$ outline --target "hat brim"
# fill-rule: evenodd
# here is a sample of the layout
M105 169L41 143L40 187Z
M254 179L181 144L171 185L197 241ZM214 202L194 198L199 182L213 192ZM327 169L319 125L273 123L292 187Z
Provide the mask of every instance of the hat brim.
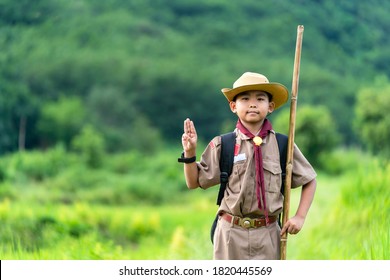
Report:
M229 102L234 100L235 96L236 96L241 93L248 91L255 90L264 91L272 95L272 101L273 101L275 105L275 109L279 108L280 107L285 103L287 102L288 98L288 92L287 88L283 85L278 83L268 83L264 84L257 84L241 86L233 89L225 88L221 90Z

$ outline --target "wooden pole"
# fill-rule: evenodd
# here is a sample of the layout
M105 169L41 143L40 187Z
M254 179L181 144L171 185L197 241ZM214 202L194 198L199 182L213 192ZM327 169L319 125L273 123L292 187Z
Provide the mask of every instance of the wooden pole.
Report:
M289 215L290 201L290 197L292 177L293 149L294 150L295 123L298 92L299 77L300 63L301 54L302 42L304 27L303 25L299 25L297 29L297 34L294 65L291 96L289 129L288 142L287 158L286 167L286 173L284 195L284 202L282 220L282 226L287 222ZM286 231L281 238L281 260L286 260L286 256L287 240L288 233Z

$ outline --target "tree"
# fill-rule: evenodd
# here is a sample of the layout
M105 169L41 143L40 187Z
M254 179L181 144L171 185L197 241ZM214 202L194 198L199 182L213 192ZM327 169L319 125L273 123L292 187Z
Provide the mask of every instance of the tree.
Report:
M101 166L103 162L105 153L105 142L103 136L91 125L87 125L82 128L80 133L73 138L71 145L74 150L80 153L84 161L87 166L93 168L97 168Z
M322 166L320 161L323 155L329 152L336 147L340 140L340 136L337 130L336 122L334 121L330 112L325 106L311 106L306 105L298 107L296 116L295 135L295 142L306 157L313 165ZM288 134L289 115L289 111L285 110L280 113L273 123L275 130L283 133Z
M135 107L133 98L126 93L113 86L109 87L96 87L91 90L86 101L89 122L102 134L105 139L107 152L117 152L132 149L136 149L146 153L152 153L161 147L161 137L158 130L153 126L145 115Z
M33 137L34 122L36 118L37 107L39 103L37 98L32 95L29 88L23 80L12 67L8 67L8 69L0 69L0 142L0 154L16 150L18 148L23 151L25 147L31 146L34 136Z
M58 101L48 102L44 104L41 110L41 117L37 125L39 130L42 134L42 138L46 145L52 145L62 141L66 145L70 144L71 140L80 130L84 123L85 113L83 104L80 98L76 97L61 97Z
M356 117L354 123L354 127L356 132L360 137L362 144L375 154L390 155L390 106L390 82L386 76L382 76L377 78L372 86L363 88L359 91L355 108Z
M390 77L389 20L390 1L378 0L374 6L369 0L352 2L332 0L312 1L308 0L294 1L257 1L185 0L160 1L150 0L128 1L116 0L96 1L0 0L0 128L0 153L15 151L19 147L38 148L43 141L36 123L43 123L40 119L41 106L58 99L60 95L77 96L87 105L88 115L95 118L93 125L105 136L108 151L124 149L135 146L126 139L133 134L133 121L137 121L139 127L149 127L152 135L143 130L147 139L154 139L153 135L160 133L164 140L175 144L180 134L183 118L190 117L196 121L199 134L206 141L219 132L223 122L233 118L220 91L220 87L230 87L235 79L245 71L255 71L265 74L270 80L288 84L291 73L297 21L306 26L300 88L302 95L301 104L321 104L330 109L346 144L354 144L356 137L351 131L356 90L371 81L380 72ZM96 104L88 99L116 99L109 92L111 86L125 98L114 102L124 102L129 112L113 110L92 112ZM100 88L107 93L108 97L90 96L90 92ZM123 122L117 122L118 116ZM111 117L115 122L111 126ZM113 116L106 116L113 111Z

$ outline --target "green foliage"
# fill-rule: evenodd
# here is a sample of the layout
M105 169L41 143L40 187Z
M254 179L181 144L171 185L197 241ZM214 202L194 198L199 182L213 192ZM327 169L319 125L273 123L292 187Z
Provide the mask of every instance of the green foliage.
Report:
M37 108L39 103L37 98L33 97L27 85L21 81L18 67L19 65L16 66L12 57L5 57L3 60L0 53L0 62L10 66L4 69L0 69L0 131L1 135L0 140L0 155L17 149L19 137L21 130L21 126L22 120L26 120L27 126L26 130L28 135L34 134L34 130L30 124L35 122L32 116L37 115ZM27 147L31 146L31 142L29 140Z
M3 177L8 181L15 182L38 181L42 181L49 177L53 177L60 173L65 169L70 166L73 162L71 155L67 154L63 146L62 145L58 145L44 152L40 151L26 151L13 154L15 155L10 155L2 159L3 163Z
M81 155L64 153L64 148L59 147L54 150L47 150L45 156L39 159L36 153L28 152L3 157L1 162L4 178L0 185L0 238L2 259L212 259L212 248L209 238L209 230L216 210L215 199L218 189L188 191L184 183L182 165L177 164L176 158L180 151L169 149L156 154L152 158L137 151L119 154L108 158L100 169L90 168L79 159ZM390 166L363 153L349 150L336 153L333 157L340 168L336 168L331 177L319 172L316 196L302 232L289 238L288 259L389 259L388 248L390 239L388 210L390 206L389 201ZM35 176L28 175L33 161L44 161L47 169L51 164L58 167L51 173L47 173L37 181ZM292 191L293 200L298 201L300 191ZM290 208L294 211L295 203ZM63 160L58 162L52 158Z
M385 157L390 155L390 117L388 113L390 109L390 81L384 76L378 78L372 86L361 89L358 94L357 102L355 111L356 113L356 117L354 123L356 132L361 139L364 146L369 148L374 153Z
M369 156L361 151L354 149L340 148L335 149L325 153L321 153L319 160L321 164L321 169L327 173L335 176L339 176L343 174L347 174L349 172L353 173L358 169L361 162L364 161L370 160Z
M77 97L65 97L63 96L57 101L45 103L42 107L41 117L38 122L37 126L42 135L42 141L47 142L52 145L56 143L62 142L69 145L72 138L77 134L78 134L85 121L85 111L81 99Z
M389 260L390 231L387 225L390 221L388 210L390 206L389 171L389 165L365 154L362 159L357 162L345 173L341 176L326 176L320 173L315 198L303 229L296 237L290 237L288 252L289 258L316 260ZM292 204L298 205L299 198L299 191Z
M2 157L0 163L0 254L3 259L212 259L208 231L216 210L214 191L187 192L181 166L175 161L181 150L166 149L164 142L173 142L177 149L184 118L189 117L195 120L201 143L206 143L213 136L233 129L235 119L220 91L221 87L230 87L236 78L246 71L259 71L273 81L289 85L293 64L296 25L305 25L301 67L296 142L310 160L336 177L320 176L314 208L313 226L301 233L304 241L292 246L292 259L390 259L388 251L390 239L388 213L388 168L386 164L359 165L372 161L365 154L347 149L334 149L341 132L343 145L362 144L377 153L386 155L389 126L386 113L390 56L389 47L390 1L272 1L172 0L96 1L0 0L0 153ZM274 128L279 131L289 123L285 108L274 113ZM25 133L27 151L12 154L18 147L19 135ZM378 75L386 78L373 82ZM23 132L22 120L27 121ZM308 109L301 105L317 106ZM45 151L34 150L45 146Z
M92 126L88 125L82 129L80 134L75 137L72 141L72 145L73 149L80 153L84 160L84 161L88 167L97 168L101 166L103 162L105 153L105 145L104 138Z
M340 136L337 131L337 127L335 127L335 121L327 108L323 106L315 106L311 107L306 105L298 108L296 113L295 134L294 138L295 142L306 157L313 165L321 166L321 157L325 156L336 147L340 140ZM288 111L284 111L275 119L274 126L276 130L288 135L289 125L289 118L290 116Z
M61 97L80 100L87 113L88 122L103 134L108 152L137 148L148 150L154 147L148 141L159 135L159 141L175 141L179 138L183 120L188 116L195 120L200 137L207 141L220 132L223 124L233 119L219 88L231 86L235 79L245 71L259 71L274 81L289 85L291 75L295 42L295 26L305 24L300 83L301 100L303 104L321 104L327 107L336 119L345 144L353 144L359 141L351 127L356 92L379 75L389 76L389 28L388 13L390 6L388 1L345 3L336 0L324 1L263 1L249 0L244 2L215 0L205 1L122 1L118 0L102 1L81 0L77 1L22 1L0 0L0 46L2 50L0 57L0 154L17 150L21 119L26 119L26 148L31 149L68 141L73 131L65 132L54 126L66 103ZM133 126L143 127L143 141L132 140ZM60 101L61 109L57 112L48 112L47 106ZM79 119L83 111L73 111L76 119L68 120L68 124ZM111 106L109 110L101 111L102 103ZM142 142L149 148L137 147Z
M137 149L147 153L152 153L161 148L162 141L160 131L149 120L144 113L138 110L135 102L134 97L121 91L115 87L96 87L91 90L86 101L88 113L88 119L99 131L105 139L106 147L109 152L118 152L133 149Z
M390 223L390 218L388 214L388 209L390 209L390 191L389 187L390 181L390 165L374 159L374 160L364 162L351 178L350 182L342 189L341 196L341 203L346 207L342 210L337 208L336 214L347 214L349 217L344 233L351 237L351 242L362 244L364 249L361 255L356 255L356 258L376 259L377 260L390 258L389 248L390 244L390 231L388 227L382 227ZM368 237L362 233L362 228L367 228L369 233ZM377 219L372 219L373 213Z
M37 0L34 3L28 0L22 0L17 2L17 3L11 0L0 0L0 18L2 24L17 25L32 25L41 23L51 16L53 16L57 10L60 6L58 1Z
M180 151L167 150L151 156L134 150L127 153L118 153L109 157L102 153L101 146L91 146L97 138L87 133L81 138L75 138L85 146L81 146L77 153L68 153L61 145L43 152L35 151L27 151L3 157L0 166L2 177L0 181L0 198L19 199L21 193L30 199L46 204L52 202L57 203L70 204L82 201L94 204L113 205L123 205L142 201L147 204L152 203L158 205L164 204L168 201L180 201L182 197L172 197L172 192L181 194L188 189L183 181L182 166L178 164L176 158Z
M160 207L158 211L150 207L138 206L134 207L104 207L80 203L68 206L36 205L29 210L22 205L4 201L0 203L0 216L3 222L0 232L0 241L3 245L0 250L3 259L60 259L67 260L76 259L91 260L100 259L104 260L117 259L209 259L211 246L208 239L202 233L204 227L194 228L194 224L200 224L213 213L195 205L185 208L179 208L175 206L168 206ZM199 215L190 220L187 217L196 210ZM198 244L199 239L203 241Z

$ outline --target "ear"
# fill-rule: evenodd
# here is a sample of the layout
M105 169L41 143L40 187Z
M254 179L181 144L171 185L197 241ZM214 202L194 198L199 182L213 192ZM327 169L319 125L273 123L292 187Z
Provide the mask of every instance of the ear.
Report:
M274 102L270 102L269 104L268 113L270 114L274 111L275 107L275 103Z
M229 104L230 108L233 113L236 113L237 112L236 107L236 103L234 101L230 101Z

